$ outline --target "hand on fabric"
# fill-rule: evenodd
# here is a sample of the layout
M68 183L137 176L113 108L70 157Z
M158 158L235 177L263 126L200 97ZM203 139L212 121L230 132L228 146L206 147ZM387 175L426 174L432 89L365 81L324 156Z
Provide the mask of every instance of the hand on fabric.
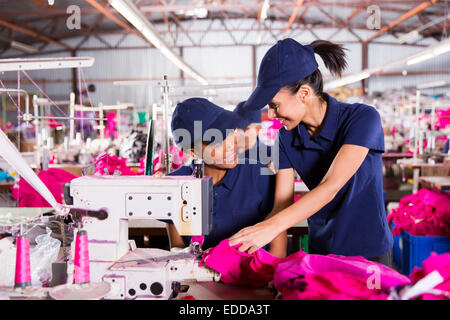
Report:
M238 232L229 239L230 246L241 244L237 249L241 252L246 252L252 254L262 247L271 242L279 233L278 231L269 220L265 220L252 226L244 228Z

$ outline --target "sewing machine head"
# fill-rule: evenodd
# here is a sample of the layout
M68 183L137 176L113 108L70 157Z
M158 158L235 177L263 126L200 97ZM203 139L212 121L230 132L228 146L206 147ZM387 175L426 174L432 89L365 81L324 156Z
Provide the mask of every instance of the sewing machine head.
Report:
M90 255L92 260L115 261L128 251L128 221L132 219L139 220L145 219L172 220L180 235L202 235L210 233L212 214L212 177L197 178L189 176L168 176L161 178L157 178L150 176L85 176L70 181L69 192L65 193L66 202L78 208L101 212L107 212L107 217L98 217L82 216L81 221L84 229L88 232L90 241ZM102 250L97 250L96 246L102 246Z

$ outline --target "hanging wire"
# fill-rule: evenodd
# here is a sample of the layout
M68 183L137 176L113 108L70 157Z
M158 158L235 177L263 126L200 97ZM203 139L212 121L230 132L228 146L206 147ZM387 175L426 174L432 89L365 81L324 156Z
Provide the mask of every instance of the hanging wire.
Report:
M14 105L17 109L19 114L22 115L24 114L22 113L14 99L12 98L9 92L10 91L6 91L7 94ZM0 84L3 88L7 90L7 89L2 81L0 79Z
M67 117L68 116L53 100L48 97L48 96L36 83L28 74L25 70L22 70L22 71L26 77L27 77L29 81L33 83L36 88L54 105L63 115ZM20 72L19 70L18 72Z

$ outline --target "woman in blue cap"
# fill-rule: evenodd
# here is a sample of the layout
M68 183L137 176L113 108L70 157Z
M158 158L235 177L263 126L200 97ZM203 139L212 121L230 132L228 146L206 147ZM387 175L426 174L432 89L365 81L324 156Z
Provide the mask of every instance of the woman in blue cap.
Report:
M292 39L285 39L277 42L265 55L260 65L257 87L245 104L245 109L258 110L269 104L269 117L278 119L283 125L278 134L279 153L274 209L264 221L240 231L230 238L230 245L240 244L239 250L251 253L269 243L281 233L303 220L308 219L310 253L361 256L390 265L390 250L394 241L387 222L383 198L382 171L382 153L384 149L384 137L379 114L373 107L362 104L346 104L338 101L323 91L323 80L314 55L318 54L333 75L340 76L346 65L344 48L340 45L320 40L304 46ZM298 201L293 204L294 186L294 170L296 170L310 191Z
M237 133L247 128L249 121L202 98L192 98L179 103L174 110L171 123L173 136L176 143L186 153L203 160L205 176L211 176L213 180L213 222L211 232L205 236L203 247L205 249L215 246L221 241L229 237L244 227L252 225L263 220L268 213L272 210L275 185L274 186L275 176L268 174L268 168L260 163L252 164L238 164L238 144L244 143L244 139L238 139ZM173 224L169 224L168 230L171 247L186 247L190 238L180 236ZM192 175L194 169L192 164L180 168L168 175ZM275 241L269 250L276 255L285 249L285 243ZM253 144L256 140L256 135L248 135L253 137ZM280 241L284 241L283 237L279 237ZM248 141L248 148L252 143ZM242 150L246 149L243 145Z

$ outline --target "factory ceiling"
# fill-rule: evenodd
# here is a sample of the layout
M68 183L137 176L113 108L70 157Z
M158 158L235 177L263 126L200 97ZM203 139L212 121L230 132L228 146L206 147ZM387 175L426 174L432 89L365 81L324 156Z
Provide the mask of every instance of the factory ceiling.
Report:
M256 29L266 34L268 39L273 42L289 36L298 31L307 32L319 38L316 34L319 29L332 29L336 31L328 38L344 30L353 35L353 41L365 44L386 42L385 37L390 34L389 40L398 44L402 36L415 30L418 35L416 40L408 44L421 46L420 41L424 39L433 39L437 41L447 37L450 25L448 17L448 4L446 0L368 0L364 1L348 0L293 0L289 1L261 0L128 0L134 3L150 22L155 26L167 43L173 47L178 47L177 40L181 36L189 38L191 46L203 46L201 40L207 33L218 32L226 32L232 40L232 45L241 45L245 43L241 35ZM105 36L115 34L124 39L131 34L140 35L129 22L111 6L107 0L0 0L0 58L11 48L22 47L23 55L40 54L53 51L68 51L74 54L79 50L83 50L89 39L93 37L105 45L103 49L115 49L120 47L121 41L112 44L104 40ZM199 31L204 35L194 39L189 35ZM359 31L372 29L368 37ZM208 21L200 25L199 21Z

